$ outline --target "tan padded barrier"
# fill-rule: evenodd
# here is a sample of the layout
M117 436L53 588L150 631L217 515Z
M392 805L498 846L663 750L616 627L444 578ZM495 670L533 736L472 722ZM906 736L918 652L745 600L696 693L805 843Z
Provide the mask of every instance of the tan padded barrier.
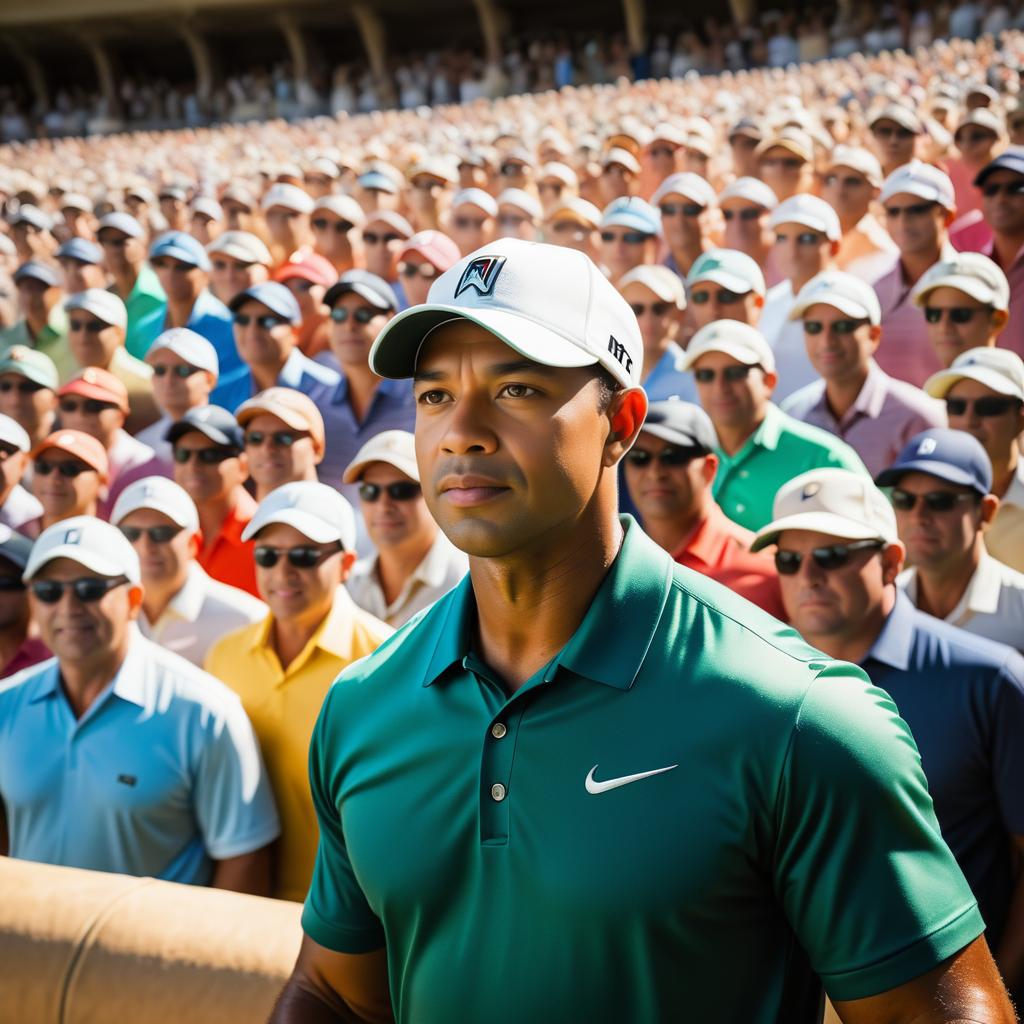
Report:
M0 1020L29 1024L252 1024L265 1020L294 963L301 942L300 905L217 890L0 858Z

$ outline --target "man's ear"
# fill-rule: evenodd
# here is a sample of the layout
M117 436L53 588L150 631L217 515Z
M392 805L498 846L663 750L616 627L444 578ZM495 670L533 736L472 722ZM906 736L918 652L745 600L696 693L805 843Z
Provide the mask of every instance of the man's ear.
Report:
M646 394L641 387L633 387L615 393L612 398L607 413L611 427L605 447L604 465L610 467L617 464L633 444L642 427L647 412L648 402Z

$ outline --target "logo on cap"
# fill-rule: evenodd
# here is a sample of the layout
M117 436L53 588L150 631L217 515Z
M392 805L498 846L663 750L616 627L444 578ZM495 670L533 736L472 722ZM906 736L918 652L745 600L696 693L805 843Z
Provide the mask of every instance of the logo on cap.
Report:
M81 539L81 530L76 528L65 532L63 543L69 545L76 545L80 543Z
M803 487L801 494L801 500L808 500L820 492L821 486L819 482L810 482Z
M506 261L506 257L484 256L472 260L467 266L463 272L456 287L453 298L457 298L464 292L471 288L475 289L480 296L487 296L492 294L498 277Z
M937 443L935 439L931 438L926 438L920 444L917 451L917 455L922 456L926 456L934 453L937 447Z
M631 372L632 366L632 360L623 344L610 335L608 345L608 350L615 359L623 366L627 373Z

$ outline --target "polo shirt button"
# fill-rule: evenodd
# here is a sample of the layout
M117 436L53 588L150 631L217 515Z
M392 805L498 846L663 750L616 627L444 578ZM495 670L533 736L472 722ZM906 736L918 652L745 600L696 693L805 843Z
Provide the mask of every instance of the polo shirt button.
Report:
M741 504L737 504L736 507L736 511L737 513L741 513L745 511L745 505Z
M496 783L492 785L490 792L493 800L500 803L506 796L506 789L501 783Z
M491 726L491 735L496 739L502 739L507 733L506 726L502 723L498 722Z
M749 477L749 471L742 470L737 474L741 479L745 479Z

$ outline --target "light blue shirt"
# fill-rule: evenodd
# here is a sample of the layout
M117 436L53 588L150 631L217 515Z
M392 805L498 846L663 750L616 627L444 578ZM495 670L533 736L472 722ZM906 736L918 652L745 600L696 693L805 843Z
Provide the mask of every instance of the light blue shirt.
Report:
M680 366L685 358L685 351L673 341L652 369L642 384L650 402L660 401L676 398L696 404L699 403L693 372L680 370Z
M50 659L11 678L0 687L0 791L7 817L12 858L203 885L211 882L214 862L252 852L275 840L281 829L254 732L237 696L213 677L140 635L134 627L128 654L116 677L77 721L62 689L57 659Z

